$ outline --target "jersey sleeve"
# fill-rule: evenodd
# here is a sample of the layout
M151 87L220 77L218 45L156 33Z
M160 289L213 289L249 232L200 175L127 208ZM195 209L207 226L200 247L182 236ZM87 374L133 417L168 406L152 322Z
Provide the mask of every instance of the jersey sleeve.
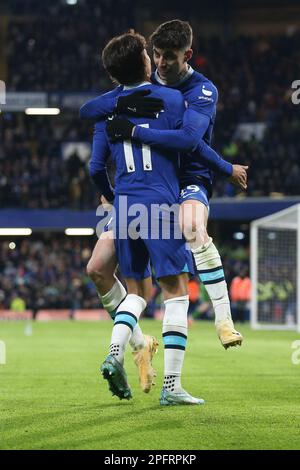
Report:
M118 96L120 91L120 87L118 87L111 92L102 95L89 101L83 105L80 109L79 114L81 119L90 119L97 120L105 118L109 115L112 114L117 103Z
M195 88L193 92L188 99L188 109L192 110L200 114L205 115L210 119L213 119L218 99L218 93L217 89L213 83L209 81L207 81Z
M220 174L224 176L230 177L233 171L233 167L231 163L223 159L216 151L206 144L206 143L203 139L194 152L198 156L198 161L205 165L211 170Z
M184 114L186 110L186 104L184 100L183 96L180 92L176 92L176 96L175 94L173 98L169 103L169 99L166 103L166 111L170 117L168 118L170 128L173 129L177 129L181 128L183 121Z
M182 115L181 119L177 119L177 125L181 121L182 125L180 129L178 129L178 125L170 127L178 130L165 130L149 129L140 127L136 127L134 131L134 139L146 144L171 150L175 150L183 152L191 152L195 150L200 143L208 128L210 123L210 117L205 113L201 113L193 109L190 106L186 109L185 107L181 107L181 111Z
M232 176L232 164L225 160L202 139L210 123L210 116L205 112L200 112L189 106L187 109L182 107L173 110L171 127L174 129L182 122L182 128L175 130L161 130L145 128L137 125L134 131L134 139L154 147L156 146L168 150L175 150L183 152L194 152L198 161L214 171L223 175L228 176ZM213 116L215 107L212 105L211 114ZM179 117L183 110L183 119Z
M193 151L201 141L209 125L209 120L206 116L200 115L195 111L185 108L184 103L183 102L179 113L176 114L172 113L171 130L148 129L137 126L134 131L134 139L140 142L166 149L187 152Z
M104 195L106 199L110 202L114 199L114 192L111 185L107 172L107 160L110 154L110 149L105 130L105 122L101 121L95 125L94 132L93 140L92 153L91 158L89 164L90 175L96 186L99 191Z

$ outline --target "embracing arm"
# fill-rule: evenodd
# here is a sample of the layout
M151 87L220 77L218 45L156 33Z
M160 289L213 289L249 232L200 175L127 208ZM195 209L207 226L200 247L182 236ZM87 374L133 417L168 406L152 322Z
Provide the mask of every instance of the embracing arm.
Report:
M215 115L218 96L217 88L210 82L197 85L187 99L187 108L181 113L181 127L177 126L173 128L178 130L161 130L135 129L133 137L137 140L150 145L155 145L164 146L164 148L173 149L183 152L190 152L194 151L203 138L208 128L211 121Z
M102 95L96 98L89 101L82 106L79 111L81 119L92 119L94 120L106 118L108 115L112 114L117 100L117 96L111 93L106 95Z
M119 96L122 87L119 86L111 92L107 93L85 103L80 109L80 118L97 120L105 118L114 113L117 114L127 114L137 117L141 117L155 118L157 114L165 107L162 99L149 96L151 94L151 90L143 89L123 96Z
M191 109L187 109L184 114L183 125L181 129L175 130L159 130L146 128L139 126L135 126L133 133L134 139L140 141L149 145L158 146L169 150L172 149L184 152L188 152L193 151L197 156L199 161L203 163L210 169L226 176L232 176L232 164L226 161L202 139L209 125L209 117L205 114L201 114Z
M210 169L227 176L231 176L233 171L232 165L228 162L222 159L203 139L211 120L215 114L215 110L218 97L217 88L210 82L206 82L201 87L197 87L189 98L188 108L184 110L181 118L182 124L180 128L176 130L156 130L139 127L135 127L132 134L135 140L151 145L156 145L166 149L172 149L183 152L194 152L200 162L205 164Z
M202 139L194 152L194 153L198 155L198 158L200 162L205 164L209 169L213 171L221 174L228 177L232 176L233 172L233 165L229 162L225 160Z
M172 104L166 112L170 115L171 122L170 129L154 129L137 126L128 120L123 118L115 118L107 124L107 131L111 141L125 140L132 138L137 141L147 144L151 146L156 146L168 150L173 150L183 152L190 152L194 151L199 161L204 164L210 169L226 176L232 176L233 168L230 163L222 159L220 155L207 145L203 138L209 126L211 120L215 112L215 103L217 100L217 90L212 86L212 97L207 100L202 98L197 91L191 101L188 109L186 109L182 95L178 92L173 97ZM206 94L209 91L205 89Z
M190 138L184 136L182 139L182 130L161 130L145 128L141 126L136 126L129 121L122 118L115 118L107 124L107 132L112 142L133 138L151 146L156 146L167 150L186 151L187 153L190 142ZM233 170L232 164L226 161L205 142L202 138L198 139L198 143L195 148L194 152L200 162L204 164L210 169L226 176L232 176ZM204 115L201 127L203 134L207 128L207 122ZM141 139L136 139L137 134Z
M189 152L195 149L202 139L209 125L209 117L188 108L184 113L182 126L180 129L172 130L162 130L143 128L139 126L136 126L133 132L133 138L138 141L142 142L149 145L155 145L165 149Z

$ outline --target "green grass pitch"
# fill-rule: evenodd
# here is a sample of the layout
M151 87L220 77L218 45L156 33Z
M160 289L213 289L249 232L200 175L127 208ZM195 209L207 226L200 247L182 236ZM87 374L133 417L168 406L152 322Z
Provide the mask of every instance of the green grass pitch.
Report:
M137 372L129 352L126 357L126 368L134 396L132 401L121 401L108 393L107 384L97 371L106 354L110 338L111 326L109 322L90 323L72 322L34 323L32 336L24 336L24 322L0 322L0 339L6 343L7 355L7 365L0 365L0 449L130 449L162 450L225 449L300 449L300 365L292 365L292 342L299 339L299 334L291 332L255 332L245 325L239 327L246 338L242 348L232 348L226 351L221 347L212 323L197 322L190 329L183 376L183 385L189 392L206 400L205 406L159 407L159 395L162 384L163 350L160 337L161 322L145 320L140 323L144 331L158 336L161 347L153 362L158 372L157 385L150 394L143 394L138 385Z

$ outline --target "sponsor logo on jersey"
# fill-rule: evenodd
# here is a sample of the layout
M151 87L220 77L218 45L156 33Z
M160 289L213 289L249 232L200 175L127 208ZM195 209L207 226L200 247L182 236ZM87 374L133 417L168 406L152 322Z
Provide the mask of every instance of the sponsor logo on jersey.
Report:
M199 101L200 100L203 100L211 102L214 102L214 100L212 96L213 92L205 88L205 85L203 85L201 91L202 91L202 95L198 96Z
M199 98L198 96L199 100L203 100L211 102L213 102L213 98L211 98L204 96L199 96Z
M202 87L202 92L205 96L209 97L212 96L213 92L209 90L206 89L204 84Z
M202 88L202 95L198 96L199 101L200 100L204 100L207 101L212 102L214 101L212 96L213 92L205 88L205 85L203 85Z

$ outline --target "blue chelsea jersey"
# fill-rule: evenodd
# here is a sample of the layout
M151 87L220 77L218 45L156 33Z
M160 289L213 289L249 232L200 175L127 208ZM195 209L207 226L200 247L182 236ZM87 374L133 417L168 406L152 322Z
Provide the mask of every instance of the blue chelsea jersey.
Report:
M203 139L210 147L216 115L216 109L218 98L218 91L214 84L202 74L189 67L187 75L179 82L170 88L179 90L182 94L186 103L187 107L199 113L209 116L209 124L206 131L203 136ZM199 162L199 158L193 153L182 155L180 164L181 186L196 183L199 178L208 180L210 185L212 182L212 171ZM153 83L162 84L157 71L151 75Z
M92 156L89 167L99 170L105 168L107 159L110 153L116 165L115 188L115 194L128 196L131 204L137 202L147 204L155 203L160 204L165 203L172 204L178 202L179 194L179 153L175 151L168 151L132 141L121 141L113 144L109 142L106 133L106 123L102 120L95 125ZM179 128L182 123L182 118L185 108L184 99L179 91L147 83L139 86L139 89L145 87L151 91L151 96L163 99L165 104L165 111L159 115L158 119L140 118L131 118L132 122L138 126L148 127L154 129L165 129L174 130ZM117 87L119 91L113 90L114 95L122 95L132 93L136 88Z

